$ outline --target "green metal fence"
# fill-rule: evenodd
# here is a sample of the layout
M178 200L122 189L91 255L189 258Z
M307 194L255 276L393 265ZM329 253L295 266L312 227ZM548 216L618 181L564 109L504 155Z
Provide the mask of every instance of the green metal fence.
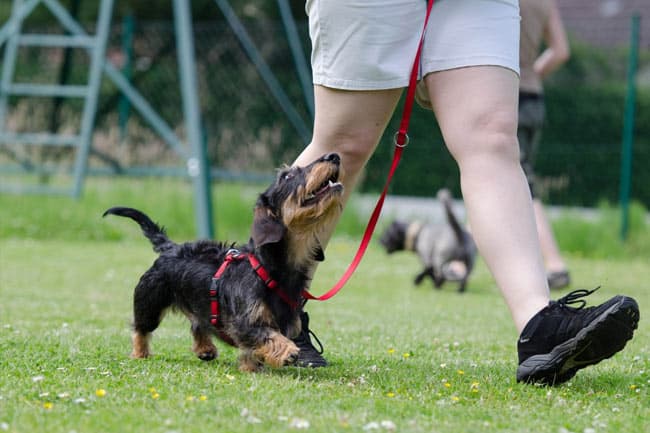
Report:
M214 1L206 5L209 15L194 16L194 38L200 111L210 166L215 176L257 181L268 178L278 166L292 161L309 139L312 115L309 96L295 53L301 51L308 60L309 43L305 18L294 1L290 8L297 25L291 30L301 45L292 46L280 4L266 5L264 13L249 13L237 8L234 19L221 2ZM618 202L620 194L623 125L628 82L627 69L630 44L596 45L587 38L572 35L572 60L546 84L548 112L538 162L544 200L553 204L593 206L602 200ZM120 14L114 19L107 54L112 65L118 70L130 64L130 82L180 137L185 137L173 21L169 18L151 21L135 13L132 27L124 25ZM122 94L113 83L105 80L101 90L90 172L139 174L184 173L176 153L147 124L136 111L120 118L119 102ZM416 109L410 130L411 142L393 182L392 193L431 196L442 185L458 191L458 171L444 144L430 112ZM633 75L636 84L635 121L632 136L629 200L638 200L650 209L650 97L650 47L639 46L638 73ZM25 76L56 77L64 57L60 52L38 53L27 50L21 54L17 70ZM376 192L383 184L392 152L391 138L395 125L391 125L369 165L361 189ZM53 108L50 102L12 101L11 124L18 130L28 124L50 122ZM60 129L69 128L78 108L71 100L60 107ZM73 68L70 81L81 80L81 68ZM629 32L631 23L627 17L619 25ZM38 157L66 159L65 153ZM0 166L12 163L0 156ZM42 28L45 23L37 22L32 25Z

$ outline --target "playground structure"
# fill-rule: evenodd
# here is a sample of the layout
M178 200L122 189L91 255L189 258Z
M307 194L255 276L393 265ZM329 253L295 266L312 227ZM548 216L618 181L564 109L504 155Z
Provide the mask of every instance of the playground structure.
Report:
M310 137L313 104L309 70L302 44L307 41L305 17L297 29L287 0L263 5L266 15L250 15L234 0L207 0L192 2L194 21L184 2L166 0L162 27L143 14L133 36L134 74L123 70L113 54L127 51L124 41L120 52L118 35L127 33L117 20L125 0L110 0L106 55L100 58L99 82L103 83L93 116L81 116L79 136L86 134L83 120L94 116L94 132L89 140L80 140L69 133L16 132L9 112L25 100L54 101L64 92L75 107L91 108L93 55L101 44L101 10L106 0L82 3L91 13L75 22L74 4L81 4L81 0L13 0L0 6L0 48L2 79L0 86L0 177L10 172L12 180L46 180L48 184L11 184L0 178L0 191L66 194L75 197L81 194L86 175L180 176L193 182L199 236L211 232L209 180L255 181L269 178L276 165L291 161ZM599 62L583 67L584 57L575 56L581 70L565 81L557 81L548 86L547 96L561 102L550 101L550 122L560 133L543 135L550 138L541 161L548 203L593 206L601 199L620 203L624 212L629 200L649 201L643 167L647 160L646 115L635 108L635 87L647 73L647 49L637 40L646 20L621 15L616 21L618 31L630 29L630 43L613 47L589 47L596 57L604 53L610 60L608 82ZM415 111L412 141L393 189L394 194L427 196L440 183L456 189L456 171L440 138L431 135L431 114ZM50 59L45 56L26 64L23 59L33 55L25 49L21 50L22 74L14 75L11 48L67 45L64 51L80 52L88 58L82 69L89 69L88 80L62 91L59 85L33 86L22 81L34 71L56 76L55 64L41 66ZM381 144L370 162L361 188L372 193L383 183L390 146ZM105 128L116 124L113 114L122 114L116 99L133 113L123 143L112 136L104 140ZM37 157L42 149L44 154L75 153L75 161L66 167L43 166ZM123 160L109 158L137 155L153 141L167 152L159 158ZM70 188L57 188L49 173L65 173L72 180ZM132 125L145 125L148 135L136 142ZM23 32L43 29L55 32L44 37ZM138 69L139 60L150 60L155 67ZM35 26L27 19L35 10L41 18ZM625 130L620 133L622 107L625 103ZM31 124L30 112L20 112L21 118ZM640 93L638 106L646 106L644 95ZM396 125L388 127L388 145ZM201 105L199 109L195 88L199 87ZM186 111L193 110L196 115L188 120ZM295 2L293 11L300 20L300 13ZM45 107L38 113L46 116L50 111ZM644 7L639 16L647 16L648 10ZM260 133L259 125L272 131ZM207 147L210 164L205 161Z
M25 173L38 174L52 169L30 158L30 153L17 150L27 148L68 148L74 152L74 165L66 169L72 172L72 185L64 188L47 185L0 184L0 191L18 193L63 194L77 197L81 195L88 168L88 157L94 150L92 141L100 86L104 77L111 81L149 125L185 163L186 176L193 179L197 228L199 237L211 238L214 234L210 187L211 171L206 157L198 98L191 12L187 0L172 0L179 80L187 144L183 142L146 99L134 87L123 73L106 59L106 50L115 0L101 0L98 5L98 16L94 35L89 34L57 0L13 0L12 16L0 28L0 47L5 43L0 86L0 151L19 165ZM85 85L24 83L15 81L15 67L18 50L22 47L55 47L85 50L90 58L88 80ZM39 131L13 132L7 129L6 118L10 97L75 98L82 100L83 110L78 134ZM221 11L268 89L304 142L309 141L310 129L297 112L279 83L265 62L227 0L215 0L215 4ZM287 0L278 0L278 6L284 25L308 106L313 108L309 73ZM45 7L63 30L64 34L24 34L21 23L40 5Z

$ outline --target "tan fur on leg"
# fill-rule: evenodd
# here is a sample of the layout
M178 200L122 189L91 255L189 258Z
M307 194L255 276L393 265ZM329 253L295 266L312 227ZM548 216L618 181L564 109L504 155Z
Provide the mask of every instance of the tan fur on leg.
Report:
M216 347L213 343L211 337L208 335L197 333L193 333L194 341L192 350L199 358L206 361L215 359L218 355L218 351Z
M292 364L295 360L299 351L298 347L289 339L275 331L263 346L254 350L254 355L259 358L264 360L264 362L272 367L277 368Z
M240 354L239 359L239 370L243 372L255 372L260 370L262 366L262 362L259 358L254 355L253 351L243 349Z
M151 334L144 335L135 331L132 335L132 347L133 347L131 355L132 358L146 358L151 355L149 347L149 343L151 336Z

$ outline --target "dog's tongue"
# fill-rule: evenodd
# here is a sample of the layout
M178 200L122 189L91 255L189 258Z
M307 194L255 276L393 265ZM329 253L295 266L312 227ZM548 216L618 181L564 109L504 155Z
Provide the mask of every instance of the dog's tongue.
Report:
M314 193L314 195L319 196L326 192L332 186L332 182L331 181L327 181L329 182L325 184L321 188Z

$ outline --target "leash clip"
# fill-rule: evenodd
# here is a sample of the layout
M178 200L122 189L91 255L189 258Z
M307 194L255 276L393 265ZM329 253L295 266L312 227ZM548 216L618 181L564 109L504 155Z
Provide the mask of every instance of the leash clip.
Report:
M238 260L243 258L243 253L239 250L234 248L230 248L226 253L226 260Z
M394 142L395 146L402 148L405 148L409 143L410 139L407 133L405 131L403 134L399 131L396 131L394 135ZM404 140L403 144L400 144L399 141L400 136L404 136Z

